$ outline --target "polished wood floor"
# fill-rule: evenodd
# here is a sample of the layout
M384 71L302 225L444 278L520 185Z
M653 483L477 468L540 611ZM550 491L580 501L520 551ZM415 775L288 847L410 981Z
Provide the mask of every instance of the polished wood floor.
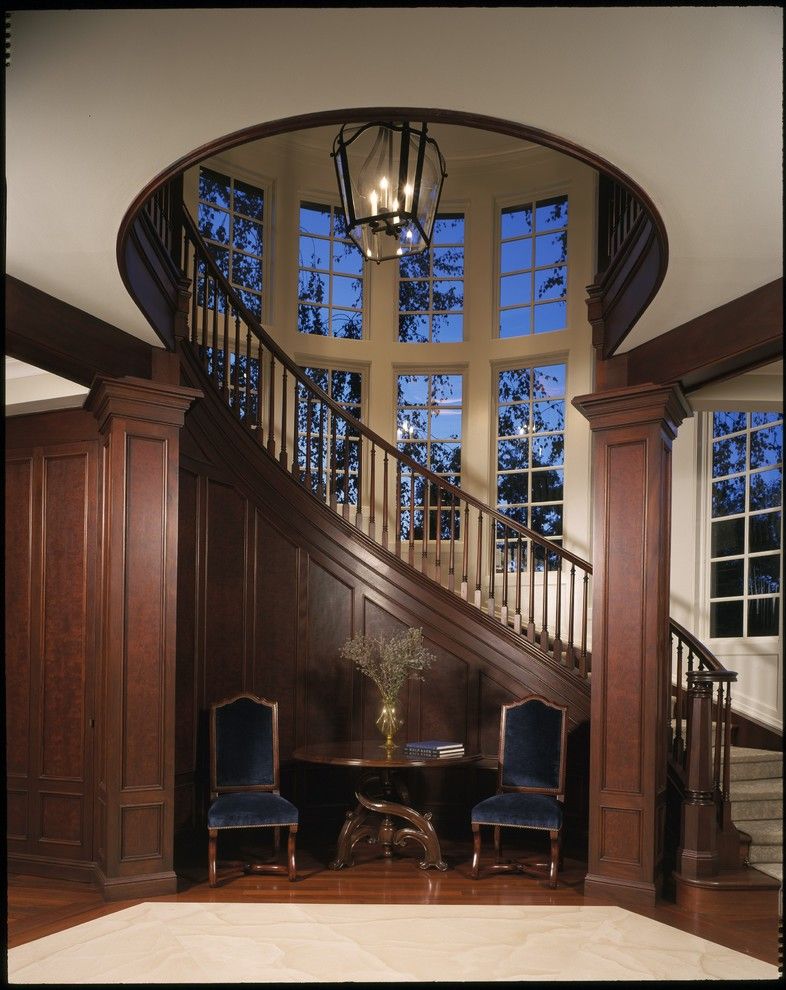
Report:
M316 852L307 847L298 851L298 881L292 884L282 875L245 875L238 871L225 870L216 889L208 887L206 866L193 856L178 864L178 893L152 900L195 902L372 903L449 904L593 905L614 903L583 896L584 863L566 858L558 889L552 891L536 878L523 874L490 874L476 881L471 878L469 868L471 852L469 844L445 843L442 850L450 868L445 872L419 870L417 848L386 860L370 848L358 850L355 866L339 871L328 870L332 849ZM109 904L88 884L18 875L8 877L7 907L8 947L13 947L139 903L135 900ZM630 909L658 921L780 966L778 917L770 910L738 916L714 917L687 914L665 900L650 910Z

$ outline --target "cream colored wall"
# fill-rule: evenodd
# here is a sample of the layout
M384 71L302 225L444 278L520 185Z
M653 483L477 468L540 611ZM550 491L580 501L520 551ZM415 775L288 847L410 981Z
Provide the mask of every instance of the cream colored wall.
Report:
M693 392L688 396L695 415L683 423L673 447L671 591L671 615L697 634L728 668L738 672L738 680L732 690L734 708L778 729L783 727L783 664L782 637L755 637L744 639L710 639L707 600L708 569L705 563L708 524L706 498L706 415L714 410L778 410L783 408L783 375L781 362Z
M480 166L450 160L440 208L465 214L465 293L464 342L460 343L405 344L397 341L397 267L393 262L366 266L367 315L364 340L354 341L304 335L297 332L298 215L301 198L338 205L335 173L329 156L332 133L322 153L291 144L287 135L238 148L210 160L213 167L268 186L272 208L265 234L271 267L265 327L299 364L358 368L364 372L364 417L370 428L395 443L395 375L406 371L451 370L463 373L463 425L462 488L486 502L495 503L494 447L496 414L496 368L558 360L567 363L565 462L565 546L583 557L590 557L590 508L588 502L590 440L587 423L570 403L572 397L592 390L591 342L585 303L585 287L593 277L595 175L592 170L551 150L523 145L520 152L484 158ZM496 218L499 200L520 196L524 200L566 192L569 197L568 330L523 338L499 339L494 334ZM186 199L195 203L197 174L195 169L186 178Z

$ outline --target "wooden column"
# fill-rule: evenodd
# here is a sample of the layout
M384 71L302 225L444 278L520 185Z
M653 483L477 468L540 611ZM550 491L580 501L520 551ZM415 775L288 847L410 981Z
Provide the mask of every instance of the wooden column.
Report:
M173 864L175 701L175 660L179 435L185 413L200 391L170 384L128 377L95 380L85 406L96 416L103 442L103 476L99 662L96 719L96 810L94 854L98 881L107 900L152 896L177 890Z
M585 890L587 894L631 898L648 904L654 901L660 887L665 813L669 667L668 645L671 470L671 445L681 421L691 412L679 386L644 385L614 389L574 398L574 405L588 418L593 436L593 580L589 855Z
M677 870L684 877L693 879L717 875L718 869L718 813L715 798L715 784L713 775L712 724L712 696L713 682L711 673L693 671L688 674L687 704L688 708L687 721L688 734L687 745L686 787L681 814L681 844L677 852Z

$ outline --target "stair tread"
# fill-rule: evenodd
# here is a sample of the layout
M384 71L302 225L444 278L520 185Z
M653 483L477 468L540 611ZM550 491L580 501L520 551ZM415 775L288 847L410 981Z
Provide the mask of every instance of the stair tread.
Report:
M730 746L730 759L732 763L779 762L782 766L783 760L783 756L782 752L735 746Z
M731 781L729 795L732 802L748 800L760 800L765 799L770 800L783 799L783 783L782 778L768 778Z

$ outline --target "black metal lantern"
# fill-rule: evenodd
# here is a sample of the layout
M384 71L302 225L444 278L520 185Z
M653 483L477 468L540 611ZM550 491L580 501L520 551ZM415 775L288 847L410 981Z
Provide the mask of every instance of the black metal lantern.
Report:
M434 139L428 137L426 123L420 127L407 123L374 122L361 125L344 125L334 141L333 157L349 236L361 250L365 258L377 262L422 252L430 246L435 218L446 173L444 159Z

